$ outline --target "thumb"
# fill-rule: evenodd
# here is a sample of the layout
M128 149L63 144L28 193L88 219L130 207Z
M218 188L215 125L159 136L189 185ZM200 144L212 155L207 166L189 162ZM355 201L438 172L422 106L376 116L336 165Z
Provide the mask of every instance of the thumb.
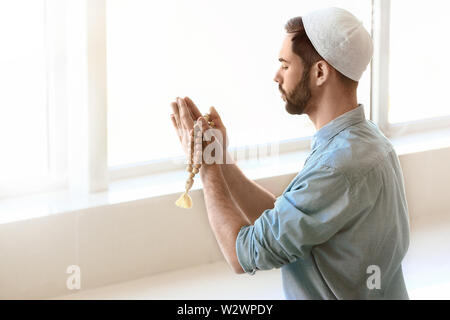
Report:
M214 106L211 106L209 110L210 112L211 120L213 120L216 126L217 125L223 128L224 126L219 114L218 113Z

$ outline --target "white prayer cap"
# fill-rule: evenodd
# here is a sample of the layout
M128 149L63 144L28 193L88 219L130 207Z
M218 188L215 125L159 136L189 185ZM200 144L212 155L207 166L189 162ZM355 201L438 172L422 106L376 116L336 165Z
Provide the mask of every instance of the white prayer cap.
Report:
M355 81L359 81L368 64L369 64L373 54L373 43L370 35L364 27L362 22L349 12L343 9L335 7L331 7L314 11L302 16L302 19L306 33L312 44L318 53L331 65L337 70L349 78Z

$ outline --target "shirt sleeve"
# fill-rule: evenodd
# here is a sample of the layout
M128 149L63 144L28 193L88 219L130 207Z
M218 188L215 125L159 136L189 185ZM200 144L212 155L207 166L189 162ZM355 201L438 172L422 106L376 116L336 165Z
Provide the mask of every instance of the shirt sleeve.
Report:
M358 213L357 202L353 200L354 196L346 177L339 172L332 168L322 166L305 173L300 173L289 191L285 191L276 201L273 209L267 209L262 214L251 226L245 226L240 229L236 241L236 251L239 262L246 273L254 274L256 270L266 270L283 266L301 258L308 254L313 246L326 242L354 216Z

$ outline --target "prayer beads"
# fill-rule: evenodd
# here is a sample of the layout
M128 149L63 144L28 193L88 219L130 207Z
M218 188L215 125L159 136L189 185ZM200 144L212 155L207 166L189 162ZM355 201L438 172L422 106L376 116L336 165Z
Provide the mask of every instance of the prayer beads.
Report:
M196 127L194 126L191 134L189 163L186 168L186 171L189 172L189 177L186 182L185 187L185 191L178 199L175 203L178 207L183 208L192 208L193 204L192 200L188 193L192 187L194 182L194 177L199 171L201 167L202 159L201 160L202 152L202 134L201 129L196 132ZM211 115L205 113L204 117L209 126L213 128L214 126L214 122L209 120ZM200 150L195 151L195 146L200 146Z

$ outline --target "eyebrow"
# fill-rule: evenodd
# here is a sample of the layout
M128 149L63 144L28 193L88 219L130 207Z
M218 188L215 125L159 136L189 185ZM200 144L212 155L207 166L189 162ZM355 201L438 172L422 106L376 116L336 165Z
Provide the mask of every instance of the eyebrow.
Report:
M281 62L290 63L290 62L282 58L277 59Z

